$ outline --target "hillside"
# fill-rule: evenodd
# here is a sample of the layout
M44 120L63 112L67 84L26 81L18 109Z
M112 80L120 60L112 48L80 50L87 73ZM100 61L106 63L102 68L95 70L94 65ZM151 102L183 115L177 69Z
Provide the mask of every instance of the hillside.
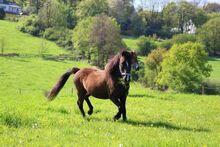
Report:
M27 54L38 55L40 51L40 50L44 49L46 54L62 54L67 52L63 49L62 49L59 47L54 43L41 38L30 36L32 35L26 34L21 32L16 29L16 23L5 21L0 20L0 40L4 39L4 52L7 53L12 53Z

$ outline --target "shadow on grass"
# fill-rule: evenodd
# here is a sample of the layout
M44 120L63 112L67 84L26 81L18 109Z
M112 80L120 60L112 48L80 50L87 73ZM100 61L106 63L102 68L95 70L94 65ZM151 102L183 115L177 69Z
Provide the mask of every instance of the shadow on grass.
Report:
M149 98L154 99L167 100L173 100L173 98L168 96L164 97L165 96L158 96L156 97L152 95L144 94L129 94L128 97L133 98Z
M165 122L157 121L159 122L150 122L152 121L147 122L137 121L129 120L125 122L121 122L124 123L135 126L142 126L149 127L164 128L170 130L181 130L186 131L201 132L210 132L210 130L206 128L190 128L186 127L176 126L172 124Z
M117 124L117 122L119 123L126 124L134 126L142 126L147 127L160 128L164 128L169 130L180 131L184 131L201 132L211 132L211 130L206 128L191 128L179 126L176 126L172 124L165 122L158 121L156 122L149 121L149 122L140 121L128 120L125 122L120 119L121 120L116 121ZM111 122L116 122L112 120L114 119L109 118L106 118L103 120L99 118L93 117L85 117L85 120L93 122L98 122L102 121Z
M154 98L154 96L145 94L129 94L128 96L132 98L147 98L145 97L150 98Z

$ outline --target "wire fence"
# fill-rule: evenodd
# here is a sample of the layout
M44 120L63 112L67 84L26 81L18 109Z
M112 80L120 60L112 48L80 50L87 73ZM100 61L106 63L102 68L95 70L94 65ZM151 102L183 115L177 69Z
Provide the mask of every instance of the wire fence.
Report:
M14 92L19 95L23 95L30 94L30 92L33 93L39 93L43 95L49 90L41 89L37 89L21 88L16 88ZM220 87L210 87L202 86L201 91L202 92L198 92L202 95L220 95ZM74 93L76 93L75 88L65 88L62 93L65 93L66 97L67 95L70 96L74 96Z

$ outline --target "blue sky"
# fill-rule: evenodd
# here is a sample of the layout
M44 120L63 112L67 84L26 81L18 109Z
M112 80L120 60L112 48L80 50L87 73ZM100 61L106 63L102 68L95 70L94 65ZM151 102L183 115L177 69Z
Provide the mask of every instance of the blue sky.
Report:
M151 2L155 0L152 0L134 0L134 4L136 8L137 7L140 6L141 2L141 1L146 2L150 1ZM201 1L203 3L214 3L215 2L220 4L220 0L194 0L197 1ZM165 1L179 1L177 0L156 0L157 1L162 1L160 2ZM186 0L189 1L194 1L192 0Z

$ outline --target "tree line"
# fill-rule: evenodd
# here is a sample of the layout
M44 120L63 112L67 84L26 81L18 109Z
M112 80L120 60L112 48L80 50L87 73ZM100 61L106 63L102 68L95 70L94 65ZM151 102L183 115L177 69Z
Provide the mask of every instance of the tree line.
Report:
M135 8L133 0L54 0L13 0L22 6L25 15L20 19L18 29L36 36L41 36L47 39L54 41L59 45L70 50L73 50L83 58L87 58L89 62L91 61L99 66L110 55L115 51L107 51L106 46L110 48L115 45L112 50L118 51L114 48L126 47L122 41L120 35L139 36L157 36L157 38L168 39L178 34L188 33L193 25L199 31L196 31L200 39L207 47L207 51L211 54L216 55L219 50L218 32L219 28L218 22L220 17L220 5L216 3L208 3L202 7L198 5L200 1L199 0L190 2L181 0L178 0L174 2L169 2L166 0L141 0L142 6ZM95 54L99 54L97 61L94 61L92 56L98 56ZM84 35L84 40L76 36ZM110 54L105 57L100 54ZM213 20L210 24L209 20ZM81 27L83 23L85 27ZM87 36L83 34L87 32ZM208 40L206 36L210 36ZM111 30L106 28L111 27ZM105 19L108 22L104 22ZM99 61L100 58L103 61Z

